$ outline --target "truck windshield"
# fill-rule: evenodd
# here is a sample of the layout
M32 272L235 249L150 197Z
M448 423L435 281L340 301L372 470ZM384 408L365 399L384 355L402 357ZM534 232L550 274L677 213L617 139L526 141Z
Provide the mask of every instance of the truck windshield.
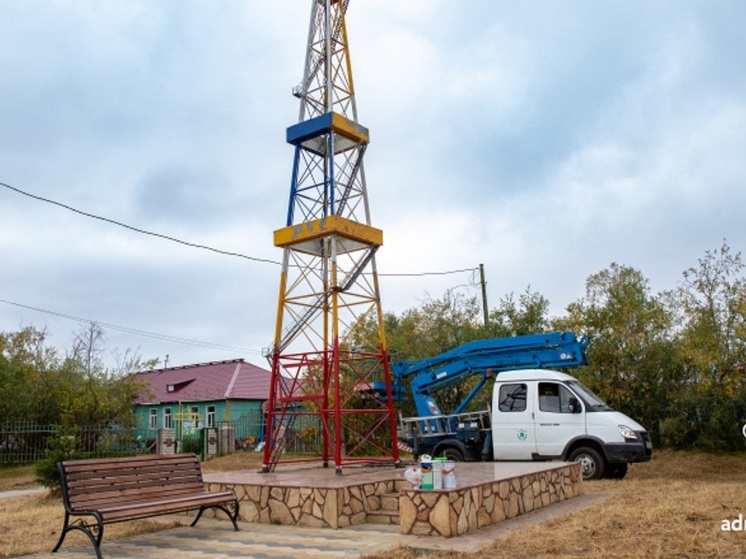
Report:
M589 410L593 411L604 410L608 410L612 409L604 402L592 391L579 381L575 380L566 382L583 401Z

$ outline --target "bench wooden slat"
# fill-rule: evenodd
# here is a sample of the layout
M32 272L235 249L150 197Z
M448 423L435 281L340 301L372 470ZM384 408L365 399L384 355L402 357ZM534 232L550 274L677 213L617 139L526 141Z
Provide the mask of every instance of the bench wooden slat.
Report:
M185 496L180 498L157 501L137 503L119 504L106 507L102 507L99 511L105 521L120 518L132 518L146 516L151 516L155 511L166 513L170 511L180 511L186 508L197 508L204 506L222 503L229 499L233 498L233 493L220 493L214 494L206 493L201 496Z
M197 489L203 487L203 482L193 478L191 479L181 478L177 480L170 480L166 482L159 479L148 481L127 481L111 483L104 483L68 484L67 488L71 497L93 493L104 493L109 492L113 493L142 492L148 492L159 488L163 490L171 489L176 490L192 488Z
M200 494L204 488L200 487L191 487L171 489L167 491L162 491L154 490L143 493L132 492L120 493L115 492L89 493L79 495L69 500L71 510L75 511L98 510L98 508L112 502L132 503L159 500L170 495L176 496Z
M172 473L173 475L200 476L200 470L196 469L193 464L173 464L147 465L140 463L138 464L133 464L131 468L122 466L115 468L97 468L89 470L67 470L67 476L70 481L84 480L89 479L114 479L122 477L141 477L149 475L156 475L160 473Z
M202 481L201 476L193 472L178 471L172 470L150 470L150 471L127 475L106 475L108 476L94 475L85 476L79 475L68 479L68 486L75 487L84 487L88 485L135 482L144 481L151 482L157 480L163 483L175 482L181 479L190 479L198 482Z
M124 493L109 492L93 493L89 493L77 496L75 500L70 503L75 503L76 508L84 507L86 502L99 502L103 505L112 502L132 502L154 500L159 500L171 496L179 497L185 495L193 495L203 493L203 487L188 487L184 488L173 488L167 491L150 490L146 492L139 492L131 491Z
M153 465L158 464L189 463L193 463L191 458L194 454L190 453L186 454L159 455L145 454L115 458L93 458L73 460L65 462L69 468L74 469L89 470L94 467L109 468L116 468L128 464L134 464L141 463Z
M171 457L159 455L142 455L135 457L96 459L91 459L67 461L66 466L71 472L82 471L87 472L101 470L131 469L141 465L147 467L154 467L174 465L189 466L193 466L193 461L182 458L186 455L172 455ZM147 456L147 460L142 458Z

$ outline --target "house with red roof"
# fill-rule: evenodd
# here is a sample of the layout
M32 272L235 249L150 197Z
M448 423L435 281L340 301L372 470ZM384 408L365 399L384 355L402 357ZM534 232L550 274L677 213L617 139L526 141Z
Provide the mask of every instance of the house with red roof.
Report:
M147 438L154 438L158 428L174 428L177 440L197 437L200 429L230 425L236 428L236 438L243 440L248 438L260 440L262 433L262 406L269 398L271 372L241 359L227 361L213 362L139 372L134 376L142 385L135 407L138 429L146 429L153 434Z

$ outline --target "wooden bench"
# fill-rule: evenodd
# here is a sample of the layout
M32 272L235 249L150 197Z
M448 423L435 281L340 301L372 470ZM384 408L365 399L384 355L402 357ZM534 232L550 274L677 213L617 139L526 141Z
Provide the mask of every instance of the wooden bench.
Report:
M195 525L206 508L215 508L224 511L230 518L236 531L239 508L238 500L232 491L210 492L205 490L199 460L194 454L172 455L141 455L127 458L77 460L60 462L57 466L60 476L65 515L63 531L53 553L59 549L68 532L78 530L86 534L94 546L98 559L102 558L100 548L105 524L113 523L193 510L199 511L191 526Z

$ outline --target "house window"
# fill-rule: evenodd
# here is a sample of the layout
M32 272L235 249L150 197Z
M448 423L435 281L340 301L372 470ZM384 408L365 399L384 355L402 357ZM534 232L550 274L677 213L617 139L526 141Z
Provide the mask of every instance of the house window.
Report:
M201 428L200 421L199 407L197 406L191 406L190 411L191 415L191 419L195 428Z
M157 428L157 409L152 407L149 411L149 429L154 430Z
M215 426L215 406L207 406L206 421L206 427L209 428L214 428Z
M169 429L173 428L171 408L165 408L164 411L163 424L164 428Z

